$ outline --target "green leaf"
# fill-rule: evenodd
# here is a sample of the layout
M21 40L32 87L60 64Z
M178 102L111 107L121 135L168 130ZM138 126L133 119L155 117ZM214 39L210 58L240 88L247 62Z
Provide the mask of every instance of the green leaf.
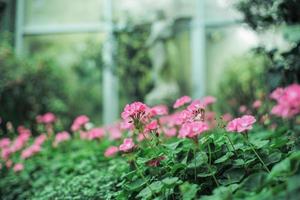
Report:
M162 145L165 146L167 148L171 150L175 150L182 142L181 140L171 143L166 144Z
M203 167L199 170L197 170L197 177L208 177L213 175L216 174L217 170L217 167L215 166L208 167L207 165L207 167Z
M262 188L267 175L265 172L259 172L250 175L242 182L241 186L242 186L244 190L249 191L256 191L258 189Z
M141 191L137 196L137 197L141 197L146 199L150 198L153 194L153 193L157 193L160 192L163 187L163 185L161 181L156 181L152 183Z
M142 179L138 179L128 184L125 184L124 186L127 190L131 191L135 191L138 190L146 184L146 181Z
M249 142L251 142L251 144L252 144L258 149L262 148L263 147L269 143L269 140L254 140Z
M170 177L172 178L168 177L162 180L163 184L165 184L167 186L172 186L176 184L179 179L178 177Z
M195 158L192 160L190 162L187 167L190 168L195 168L200 166L208 162L208 158L206 154L207 153L202 152L198 152L200 153L197 153L196 158Z
M228 186L227 187L223 186L217 188L213 190L213 195L209 196L204 196L200 199L203 200L229 200L233 199L233 194L237 188L240 186L237 184L233 184Z
M187 182L186 182L179 186L182 195L182 199L185 200L189 200L194 199L198 190L199 190L198 185L189 183Z
M269 155L268 156L266 159L264 159L265 164L268 165L278 162L279 162L282 156L282 153L279 151L275 151L277 152L274 152Z
M213 162L216 164L221 163L227 161L230 157L234 155L235 154L231 152L227 152L227 153Z
M223 177L224 175L225 179L220 179L220 183L225 184L229 184L236 183L241 181L245 174L245 173L244 169L240 168L231 168L229 169L223 173Z

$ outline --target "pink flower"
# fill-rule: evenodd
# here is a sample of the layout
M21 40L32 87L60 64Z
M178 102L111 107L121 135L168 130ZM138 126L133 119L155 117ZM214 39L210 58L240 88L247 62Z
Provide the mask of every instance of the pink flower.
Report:
M254 117L250 115L245 115L239 118L234 119L227 124L226 130L229 132L239 132L239 133L247 131L252 129L252 126L256 121L255 117Z
M173 108L177 108L182 106L187 103L191 102L191 98L188 96L182 96L181 98L177 99L173 106Z
M279 100L284 93L284 89L280 87L278 88L277 88L270 94L270 98L275 100Z
M99 139L103 137L104 137L105 133L104 129L102 128L94 128L88 131L88 139L91 140L95 139Z
M209 126L204 122L198 121L194 122L190 122L183 124L180 130L179 129L179 133L178 137L183 138L187 137L192 138L193 138L208 130L209 130Z
M176 136L177 132L176 128L164 128L163 131L164 129L164 133L167 137L171 137Z
M163 115L167 115L168 113L168 107L164 105L158 105L153 107L150 109L150 111L152 116Z
M37 123L41 123L48 124L54 123L56 121L56 117L53 113L48 112L48 113L43 114L45 115L38 115L36 118Z
M135 145L132 138L128 138L124 139L123 143L119 146L119 150L123 152L130 152L135 146Z
M222 117L223 121L227 122L231 121L233 117L232 116L230 113L225 113Z
M137 141L141 142L142 141L145 139L149 139L149 134L147 133L139 133L137 139Z
M11 142L9 138L4 138L0 140L0 148L4 148L9 146Z
M277 105L274 106L271 111L272 114L279 116L283 118L290 118L300 113L300 85L296 84L293 84L283 89L281 88L277 88L270 96L277 101Z
M111 157L115 155L119 150L118 147L114 146L111 146L107 148L104 154L105 157Z
M160 162L161 161L165 159L165 157L164 156L160 156L160 157L155 158L151 160L146 163L148 166L155 167L159 166Z
M11 151L9 147L6 147L2 149L1 154L1 158L4 160L8 160L8 159L12 152Z
M42 134L40 135L35 139L34 144L41 146L39 145L41 145L46 141L47 137L45 134Z
M15 164L13 168L14 172L19 172L23 170L24 169L24 165L22 163L18 163L16 164Z
M216 98L212 96L205 96L207 97L203 97L201 102L202 102L204 106L207 106L216 102Z
M55 146L55 147L60 143L64 141L66 141L70 139L71 138L69 133L65 131L61 132L60 132L56 134L54 144L53 142L53 146Z
M124 110L121 115L122 119L127 120L131 120L136 121L134 120L144 121L148 116L150 109L146 104L139 102L134 102L131 104L127 104L124 109Z
M11 168L12 164L13 164L12 160L7 160L5 164L7 168Z
M194 100L187 108L187 109L190 113L191 114L190 118L194 120L199 120L203 121L205 116L205 108L206 104L205 106L200 100Z
M148 125L146 125L145 129L147 130L145 131L150 131L158 129L158 125L157 120L155 120L151 121Z
M257 100L253 102L252 106L253 108L258 109L260 106L261 108L262 102L259 100Z
M109 133L109 138L112 140L117 140L121 138L122 134L121 130L120 129L119 124L112 126L107 128L107 129Z
M241 105L239 108L239 112L242 113L246 113L247 109L248 108L244 105Z
M76 117L74 121L73 122L72 127L71 125L71 130L74 132L79 130L82 126L89 122L89 118L85 115L81 115L77 117Z

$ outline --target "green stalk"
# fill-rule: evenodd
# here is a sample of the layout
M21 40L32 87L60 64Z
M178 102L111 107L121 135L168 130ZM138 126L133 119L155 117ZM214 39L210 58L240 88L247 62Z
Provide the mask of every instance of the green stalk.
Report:
M250 147L251 149L255 154L265 169L269 174L270 172L270 171L259 155L256 151L253 146L249 141L247 137L243 136L243 137L245 141Z
M235 155L237 156L235 157L238 157L237 152L234 146L232 141L229 136L225 133L225 137L226 136L228 140L231 145Z
M209 157L209 166L208 164L210 172L212 173L211 164L211 149L209 144L208 143ZM219 184L214 174L212 174L214 180L217 186L219 187Z
M151 187L148 181L145 177L143 173L141 171L136 162L135 157L133 160L134 165L142 179L145 181L151 192L151 197L154 193L154 192Z

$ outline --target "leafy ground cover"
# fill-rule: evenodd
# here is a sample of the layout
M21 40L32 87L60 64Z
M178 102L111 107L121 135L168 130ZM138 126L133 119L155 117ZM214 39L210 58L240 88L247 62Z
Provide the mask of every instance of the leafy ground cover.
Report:
M31 136L31 130L21 126L15 131L13 127L6 127L9 131L8 135L0 140L1 155L0 186L0 193L1 199L187 199L297 199L300 191L300 154L299 138L300 128L299 123L300 103L300 85L294 84L284 88L278 88L270 96L269 100L256 100L251 107L240 109L239 117L234 118L228 113L221 115L213 112L216 99L212 97L207 97L192 101L187 95L179 99L173 105L173 112L168 112L168 107L162 105L150 107L140 102L136 102L126 105L121 115L122 121L106 127L94 127L87 116L80 116L75 119L69 132L58 130L56 124L58 120L54 114L48 113L37 117L37 125L40 135L35 138ZM14 132L19 132L15 138Z

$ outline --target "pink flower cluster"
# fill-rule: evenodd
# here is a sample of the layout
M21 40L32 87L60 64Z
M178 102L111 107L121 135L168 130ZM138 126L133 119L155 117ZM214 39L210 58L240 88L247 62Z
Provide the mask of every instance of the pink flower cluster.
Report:
M123 142L119 147L119 151L126 152L126 153L132 151L135 146L135 145L132 138L125 138Z
M85 115L81 115L76 118L75 119L73 122L72 127L71 125L71 129L73 132L78 131L87 123L89 122L89 118Z
M80 138L83 139L91 140L103 138L105 135L105 130L102 128L93 128L88 131L87 132L83 131L80 132Z
M119 148L115 146L111 146L107 148L104 154L105 157L111 157L115 155L119 150Z
M272 108L271 113L277 116L284 118L291 118L300 113L300 85L298 84L293 84L285 88L278 88L271 93L270 98L271 98L277 101L277 105L276 105Z
M146 104L139 102L134 102L131 104L127 104L124 109L124 110L121 114L122 119L126 122L133 123L134 127L135 126L139 123L143 123L147 122L150 116L150 109Z
M53 146L56 147L58 146L58 144L64 141L70 140L71 139L70 134L66 131L62 131L64 132L60 132L56 134L54 142L53 141Z
M188 96L182 96L182 97L176 100L173 106L173 108L178 108L186 104L187 103L191 102L191 98Z
M41 123L48 124L54 123L56 121L56 117L53 113L48 112L48 113L43 114L45 115L38 115L36 118L37 123Z
M204 122L200 121L197 121L193 122L188 122L183 124L179 132L179 137L182 138L188 137L189 138L194 138L204 132L208 130L210 130L209 129L208 125Z
M227 131L230 132L240 132L238 133L249 131L247 130L251 130L253 125L256 121L255 117L251 115L245 115L239 118L236 118L229 122L226 128Z
M46 141L47 137L45 134L41 134L41 135L37 137L34 141L34 142L31 146L27 148L22 151L21 156L22 159L26 159L30 157L39 152L40 152L41 149L41 145Z
M24 165L22 163L18 163L14 165L13 169L15 172L19 172L23 170L24 169Z

